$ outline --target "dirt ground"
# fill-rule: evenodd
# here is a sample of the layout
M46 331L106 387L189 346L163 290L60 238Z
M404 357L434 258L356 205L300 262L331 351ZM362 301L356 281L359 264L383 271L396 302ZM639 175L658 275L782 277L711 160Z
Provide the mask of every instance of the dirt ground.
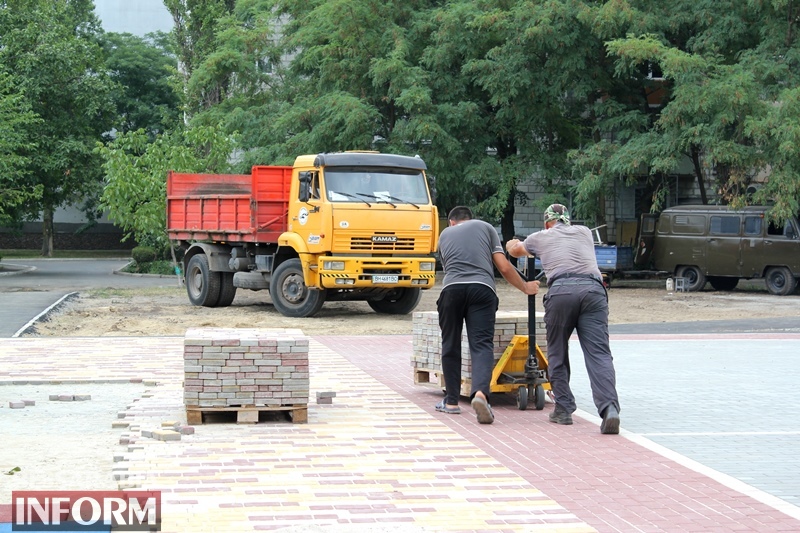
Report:
M364 302L327 302L317 316L309 318L288 318L279 314L273 307L267 291L239 290L233 304L226 308L207 308L191 306L184 289L176 286L172 288L137 290L89 291L81 293L55 310L24 336L182 336L189 327L272 328L301 328L306 334L323 335L357 335L412 334L412 315L378 315ZM719 292L709 289L693 293L667 293L664 281L615 281L609 289L610 312L608 321L612 324L674 322L799 316L800 312L800 295L779 297L768 294L762 283L742 281L735 291ZM527 311L527 297L500 279L497 284L501 311ZM416 311L435 311L441 284L438 280L435 287L424 292ZM543 311L541 295L547 291L545 287L536 299L536 311Z

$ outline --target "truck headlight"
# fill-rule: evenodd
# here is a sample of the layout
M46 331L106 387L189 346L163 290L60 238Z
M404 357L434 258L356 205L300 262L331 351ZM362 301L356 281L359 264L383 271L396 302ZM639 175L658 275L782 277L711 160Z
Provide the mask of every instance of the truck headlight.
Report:
M421 272L422 271L434 271L435 269L435 262L421 262L419 267Z
M323 270L345 270L345 261L323 261Z

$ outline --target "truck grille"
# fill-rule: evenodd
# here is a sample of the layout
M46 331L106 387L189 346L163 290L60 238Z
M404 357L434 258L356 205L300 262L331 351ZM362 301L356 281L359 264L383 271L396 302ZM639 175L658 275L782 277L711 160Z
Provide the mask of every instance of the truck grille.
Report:
M373 242L372 236L353 236L350 240L350 248L354 251L414 251L415 245L415 239L412 237L402 237L398 236L396 242Z

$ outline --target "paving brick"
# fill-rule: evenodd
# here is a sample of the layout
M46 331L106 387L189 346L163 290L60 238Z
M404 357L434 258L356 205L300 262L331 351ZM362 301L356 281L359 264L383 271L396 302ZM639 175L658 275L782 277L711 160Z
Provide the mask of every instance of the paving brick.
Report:
M162 441L177 441L181 440L181 433L173 430L155 430L152 434L152 438Z
M310 387L308 367L308 340L298 329L216 328L192 328L186 332L184 340L184 354L184 401L186 406L253 405L265 405L266 400L273 404L275 399L305 396L307 404ZM268 385L271 389L265 391L263 387Z

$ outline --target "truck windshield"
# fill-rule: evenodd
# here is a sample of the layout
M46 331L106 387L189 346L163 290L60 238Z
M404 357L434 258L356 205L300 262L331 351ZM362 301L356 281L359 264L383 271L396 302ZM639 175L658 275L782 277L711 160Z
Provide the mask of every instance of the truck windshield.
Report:
M360 201L364 199L395 204L410 204L415 206L429 203L428 193L425 184L424 176L420 171L410 169L330 167L324 170L325 189L328 200L332 202L347 202Z

